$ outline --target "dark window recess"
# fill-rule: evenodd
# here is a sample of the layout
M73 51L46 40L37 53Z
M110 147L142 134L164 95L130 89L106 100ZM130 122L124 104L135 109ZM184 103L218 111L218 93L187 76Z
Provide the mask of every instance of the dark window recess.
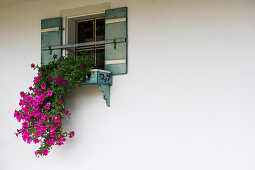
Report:
M79 43L90 42L97 41L101 41L105 40L105 19L103 18L97 18L93 19L80 21L77 21L76 28L76 42ZM100 69L104 69L105 45L94 45L93 46L83 47L76 48L76 55L79 55L79 52L83 49L90 51L92 51L95 63L95 68Z

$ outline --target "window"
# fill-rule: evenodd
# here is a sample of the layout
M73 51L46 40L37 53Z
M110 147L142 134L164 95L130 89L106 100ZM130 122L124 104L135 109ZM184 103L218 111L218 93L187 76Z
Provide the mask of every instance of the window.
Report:
M103 18L92 18L94 19L80 20L76 21L76 26L75 30L76 34L76 43L84 43L88 42L101 41L105 40L105 19ZM94 59L95 64L95 68L100 69L104 69L105 47L105 45L95 45L91 46L83 47L76 48L75 53L77 55L79 55L79 52L85 49L92 52Z
M75 56L82 50L81 43L86 43L98 41L103 41L103 44L99 45L94 45L83 47L86 49L92 51L95 61L95 68L102 69L109 71L114 75L125 74L127 73L127 8L125 7L120 8L101 10L98 9L99 13L93 12L87 12L90 10L75 9L80 13L72 14L67 11L67 12L63 19L62 17L42 19L41 24L41 46L42 44L41 58L42 64L46 64L52 61L53 54L56 54L61 57L63 53L69 53ZM61 24L64 20L64 25ZM84 11L87 11L84 15Z

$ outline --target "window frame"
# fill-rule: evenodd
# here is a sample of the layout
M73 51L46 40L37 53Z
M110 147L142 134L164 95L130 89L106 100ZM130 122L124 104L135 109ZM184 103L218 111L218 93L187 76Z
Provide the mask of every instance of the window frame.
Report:
M80 43L82 42L78 42L79 31L78 30L78 23L80 22L93 21L93 41L87 41L90 42L94 42L98 41L96 38L97 38L97 26L97 20L102 20L103 18L105 23L105 16L103 16L93 17L93 18L88 16L89 18L85 17L87 18L83 19L75 20L75 43ZM95 64L95 67L98 69L104 69L104 62L103 61L103 65L101 61L101 65L96 65L99 63L97 63L98 61L97 50L102 50L103 48L103 52L105 55L105 45L91 45L93 46L83 47L79 47L75 48L75 57L76 57L78 52L83 50L84 49L85 49L93 51L93 56ZM104 61L106 59L103 57L103 59L100 59ZM105 36L104 35L104 39L102 39L105 40ZM99 67L102 65L103 67ZM102 41L103 40L99 40L99 41ZM103 34L105 35L105 33ZM104 26L105 28L105 25Z

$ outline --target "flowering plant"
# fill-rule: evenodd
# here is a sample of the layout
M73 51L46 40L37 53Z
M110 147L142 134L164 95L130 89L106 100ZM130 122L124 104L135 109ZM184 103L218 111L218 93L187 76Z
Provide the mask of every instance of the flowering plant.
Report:
M59 146L63 145L67 137L72 138L76 132L73 131L69 132L65 132L62 126L62 119L66 116L70 119L70 114L64 105L64 97L70 89L72 89L82 86L82 81L90 71L94 64L91 53L84 51L76 59L72 56L62 57L53 56L54 60L48 64L40 66L31 63L31 68L38 70L38 76L34 77L33 86L30 86L28 92L21 91L20 94L21 98L19 104L22 108L19 110L14 112L14 117L20 122L22 122L22 129L17 129L16 136L21 134L24 141L30 144L33 140L35 144L39 143L40 145L39 149L35 151L35 156L46 156L54 144Z

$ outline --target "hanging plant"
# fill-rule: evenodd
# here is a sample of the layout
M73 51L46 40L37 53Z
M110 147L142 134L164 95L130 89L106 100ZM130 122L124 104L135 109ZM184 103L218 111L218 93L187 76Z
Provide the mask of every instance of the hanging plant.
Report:
M71 56L65 57L57 57L57 55L53 56L54 60L46 65L39 66L31 63L31 68L38 71L38 76L34 78L34 84L30 86L28 92L21 91L20 94L21 98L19 104L22 108L19 110L14 112L14 116L18 121L22 123L22 128L17 129L16 136L21 135L24 141L29 144L33 142L40 145L39 149L35 151L35 156L46 156L55 144L59 146L63 145L67 138L73 138L75 134L75 131L68 132L64 131L62 123L63 118L66 117L70 118L70 114L64 105L64 96L71 90L81 86L82 82L89 73L92 68L94 63L93 61L92 54L84 51L80 55L75 58Z

